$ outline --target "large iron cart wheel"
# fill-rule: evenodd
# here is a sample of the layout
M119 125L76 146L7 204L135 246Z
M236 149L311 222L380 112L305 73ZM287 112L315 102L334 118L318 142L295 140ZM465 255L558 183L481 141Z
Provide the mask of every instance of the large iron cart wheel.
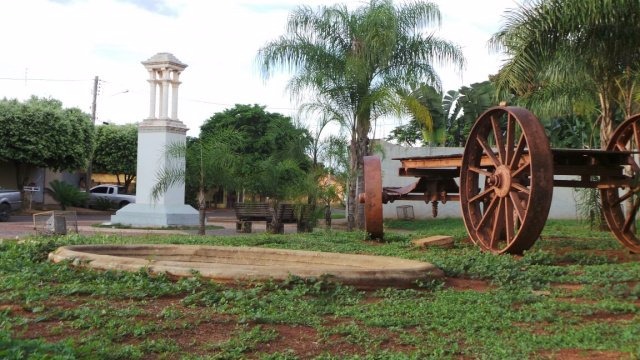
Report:
M478 118L469 135L462 160L460 178L460 200L464 222L472 241L487 252L519 254L531 247L540 235L546 221L551 204L553 189L553 159L548 140L543 127L535 116L525 109L514 107L494 107L486 111Z
M371 239L383 239L383 221L382 198L381 161L377 156L364 156L364 192L359 199L361 203L364 203L365 225L365 229Z
M637 221L638 210L640 206L640 162L637 154L633 154L628 157L627 166L625 166L625 175L629 176L629 185L607 188L601 190L603 213L611 231L620 242L631 251L635 253L640 253L640 240L637 235L639 227ZM608 151L637 151L640 143L640 115L635 115L620 124L613 134L607 146Z

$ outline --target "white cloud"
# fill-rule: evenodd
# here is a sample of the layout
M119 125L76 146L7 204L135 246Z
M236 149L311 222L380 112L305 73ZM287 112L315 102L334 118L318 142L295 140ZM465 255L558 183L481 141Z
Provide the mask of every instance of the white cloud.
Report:
M21 0L5 5L0 13L0 30L3 35L3 58L0 64L0 97L25 99L32 95L50 97L61 100L66 107L78 107L90 113L92 82L96 74L101 80L97 109L97 122L131 123L143 120L148 114L148 97L147 72L140 63L158 52L170 52L189 66L181 76L179 117L191 129L188 135L197 135L200 125L213 114L237 104L255 103L267 106L268 110L292 115L294 107L284 89L289 74L279 74L264 82L255 63L258 49L283 33L288 12L302 2L298 0L277 0L211 1L203 0L152 2L148 1L82 0L55 2L43 0ZM498 69L499 55L489 55L486 45L489 36L498 29L503 11L516 5L513 0L436 0L444 16L439 36L462 45L469 65L461 77L448 67L440 71L446 90L484 80ZM329 0L304 1L308 6L331 5L339 1ZM361 0L346 1L352 8L363 4ZM77 81L44 81L31 79L53 79Z

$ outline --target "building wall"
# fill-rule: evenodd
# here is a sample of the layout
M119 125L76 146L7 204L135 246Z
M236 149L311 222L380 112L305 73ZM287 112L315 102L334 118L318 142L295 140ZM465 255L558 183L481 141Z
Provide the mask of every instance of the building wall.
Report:
M419 179L412 177L402 177L398 175L400 161L392 158L423 156L431 156L455 154L463 154L464 148L424 147L404 147L378 139L384 154L379 154L381 158L382 180L383 187L392 186L404 186L415 182ZM573 188L557 188L553 188L553 197L550 212L548 218L555 219L577 219L576 193ZM383 218L398 218L398 206L408 205L413 206L413 211L416 218L423 218L432 217L432 205L417 201L397 201L383 205ZM446 204L438 203L438 217L461 217L460 202L447 202ZM460 179L455 179L458 184Z
M30 201L35 204L43 204L48 205L57 203L45 192L45 188L49 187L49 183L56 179L67 182L78 187L80 181L81 173L61 172L56 172L42 168L33 168L24 174L24 181L23 186L35 187L40 190L25 195L24 199L25 206L29 206L28 202ZM10 189L18 189L19 187L16 181L15 168L12 163L4 162L0 162L0 187Z

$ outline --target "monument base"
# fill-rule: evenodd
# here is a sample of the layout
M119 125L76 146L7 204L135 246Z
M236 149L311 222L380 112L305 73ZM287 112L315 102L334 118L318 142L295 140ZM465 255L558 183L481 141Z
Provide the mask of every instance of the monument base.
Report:
M111 224L117 224L128 225L134 227L156 227L179 226L194 226L199 224L199 214L197 210L190 206L185 204L165 205L167 204L129 204L116 212L116 214L111 216Z

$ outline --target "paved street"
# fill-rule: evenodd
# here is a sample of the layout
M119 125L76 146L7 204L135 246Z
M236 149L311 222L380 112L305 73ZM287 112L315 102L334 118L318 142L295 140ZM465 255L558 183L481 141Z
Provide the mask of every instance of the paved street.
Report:
M108 223L110 220L110 213L96 212L84 212L82 209L77 215L77 222L78 232L82 234L108 233L126 235L163 234L196 234L198 230L162 230L140 229L123 229L103 227L96 227L93 225ZM34 235L38 232L34 226L33 216L29 214L12 215L9 222L0 222L0 239L10 239L23 238L29 236ZM223 209L207 210L208 225L216 225L222 227L221 229L207 230L207 235L237 235L235 228L235 216L233 210ZM260 233L266 231L266 224L263 222L253 222L252 227L253 233ZM296 233L296 224L285 224L285 233ZM44 230L42 220L36 224L40 231ZM72 225L68 220L67 227L71 229Z

